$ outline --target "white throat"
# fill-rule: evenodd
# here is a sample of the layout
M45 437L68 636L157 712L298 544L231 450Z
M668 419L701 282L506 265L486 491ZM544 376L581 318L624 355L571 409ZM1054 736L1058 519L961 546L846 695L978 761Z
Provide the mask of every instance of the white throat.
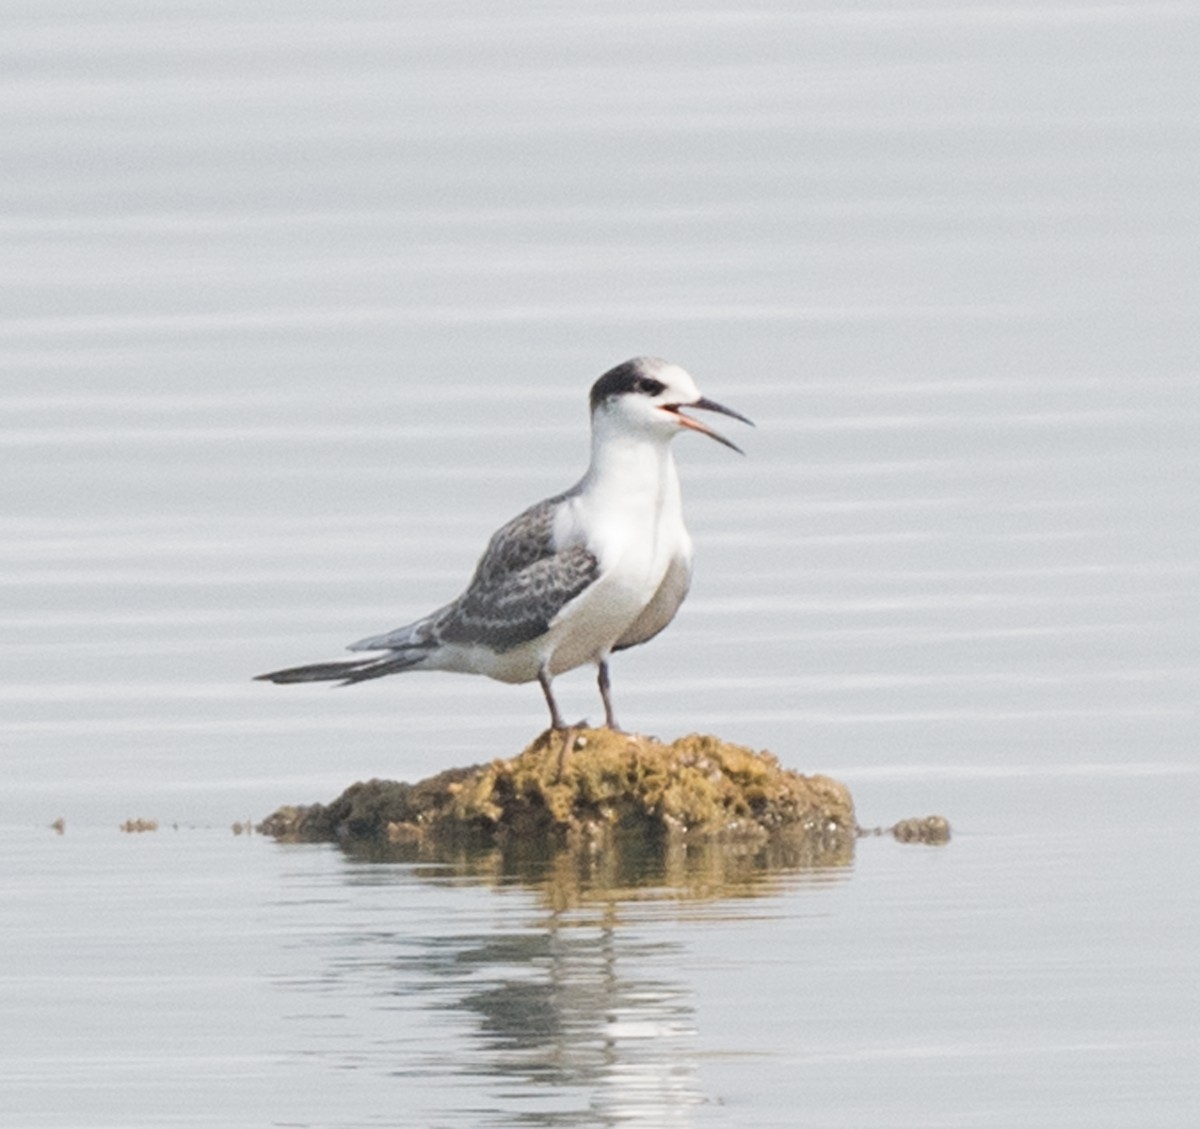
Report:
M588 469L580 484L581 492L594 495L615 495L614 500L626 507L636 507L651 501L657 509L663 504L664 495L673 491L678 495L678 478L670 447L670 438L614 425L600 412L592 420L591 457Z
M587 471L574 492L568 520L570 529L559 527L566 541L583 540L607 563L619 558L645 558L637 568L648 568L651 573L659 573L679 542L686 540L678 475L669 445L669 438L614 425L599 415L593 421L591 460Z

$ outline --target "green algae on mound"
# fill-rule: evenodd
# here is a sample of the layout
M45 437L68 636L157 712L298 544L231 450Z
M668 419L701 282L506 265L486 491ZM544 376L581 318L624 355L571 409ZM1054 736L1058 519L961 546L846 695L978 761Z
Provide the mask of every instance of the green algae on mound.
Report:
M712 736L690 735L667 745L648 737L583 728L565 734L546 731L517 757L480 766L450 770L415 784L376 780L354 784L330 804L281 808L259 825L260 832L291 841L379 841L397 843L470 840L483 844L534 838L553 843L594 842L613 835L759 842L782 832L831 839L853 839L857 827L849 790L826 776L804 776L782 768L773 755L726 743Z

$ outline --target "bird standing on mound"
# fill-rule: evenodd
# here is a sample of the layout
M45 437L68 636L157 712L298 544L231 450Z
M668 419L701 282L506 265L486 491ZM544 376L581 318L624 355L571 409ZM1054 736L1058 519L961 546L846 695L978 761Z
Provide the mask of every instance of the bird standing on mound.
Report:
M694 546L683 522L679 481L669 444L684 429L696 430L741 453L739 448L703 422L683 413L685 408L717 412L751 424L747 417L702 396L690 375L681 367L656 358L638 357L613 368L598 379L591 389L591 462L583 478L568 491L539 502L499 529L492 537L465 592L454 601L407 626L351 644L350 651L381 652L365 658L313 664L259 675L260 680L285 683L333 680L345 685L407 671L434 670L481 674L508 683L539 681L549 707L552 729L565 730L550 684L557 674L595 662L607 727L618 730L611 700L608 661L612 653L650 640L671 622L689 589Z

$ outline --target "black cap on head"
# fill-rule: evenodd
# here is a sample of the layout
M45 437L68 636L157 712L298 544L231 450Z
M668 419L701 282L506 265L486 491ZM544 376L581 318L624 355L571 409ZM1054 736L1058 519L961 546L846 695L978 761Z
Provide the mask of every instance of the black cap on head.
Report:
M636 358L618 365L602 375L593 385L590 392L590 407L593 412L605 401L612 396L631 393L635 393L653 397L662 393L667 386L648 374L648 366L645 358Z

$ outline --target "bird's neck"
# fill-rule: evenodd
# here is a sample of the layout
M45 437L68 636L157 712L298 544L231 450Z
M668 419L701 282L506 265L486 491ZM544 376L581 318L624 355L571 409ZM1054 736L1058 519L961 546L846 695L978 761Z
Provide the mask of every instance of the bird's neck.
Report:
M665 506L677 508L679 504L679 489L677 473L668 442L653 437L594 428L592 436L591 460L587 472L580 484L581 491L600 505L630 510L645 505L660 513Z

